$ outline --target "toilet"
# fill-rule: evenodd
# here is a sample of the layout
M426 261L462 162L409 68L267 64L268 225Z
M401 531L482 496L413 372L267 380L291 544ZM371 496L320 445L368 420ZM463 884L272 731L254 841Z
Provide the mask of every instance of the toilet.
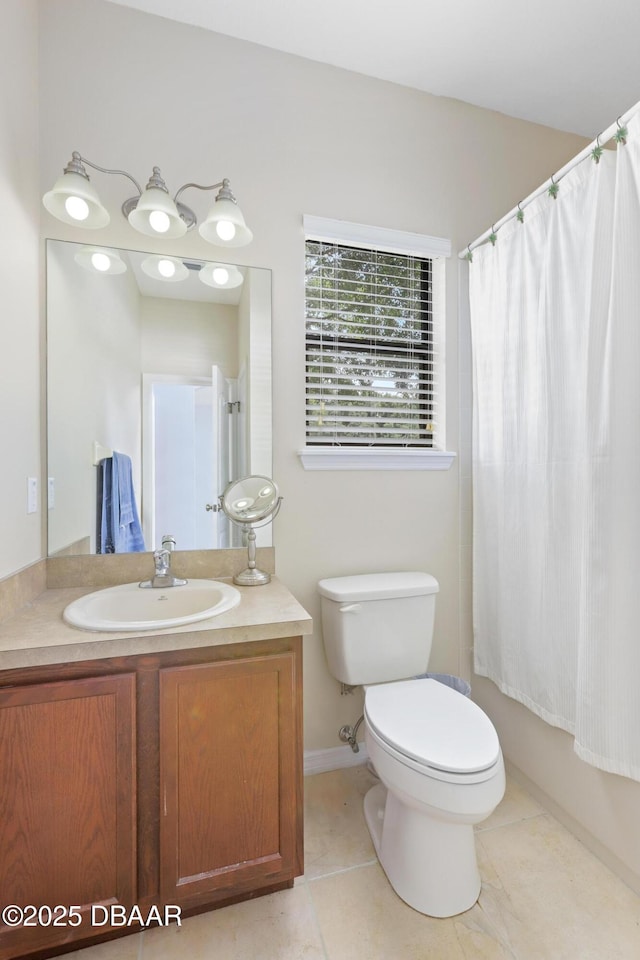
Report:
M503 797L505 788L504 765L498 737L490 719L472 700L435 679L416 676L426 671L431 648L438 581L424 572L391 572L331 578L319 581L324 643L330 673L342 683L365 688L364 718L365 740L369 757L381 782L370 789L364 800L365 819L380 863L396 893L415 910L433 917L450 917L470 909L479 897L481 883L475 850L474 825L488 818Z

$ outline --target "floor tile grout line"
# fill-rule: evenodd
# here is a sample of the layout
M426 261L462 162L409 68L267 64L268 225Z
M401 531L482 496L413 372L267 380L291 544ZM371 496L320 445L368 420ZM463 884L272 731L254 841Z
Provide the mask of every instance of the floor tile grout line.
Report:
M309 888L308 892L312 903L317 924L325 954L326 960L332 960L327 950L321 926L318 919L310 885L316 881L330 878L353 872L364 867L378 864L378 860L374 859L367 862L340 869L330 873L311 878L303 877L305 885ZM484 909L479 897L475 904L482 912L487 931L492 938L508 953L508 960L519 960L510 942L504 940L498 927ZM533 818L522 818L522 821Z
M547 813L545 810L541 810L537 813L523 817L519 817L515 819L491 826L480 826L476 828L475 833L479 834L486 833L527 822L534 819L545 816Z
M378 862L377 858L347 867L340 868L329 872L312 877L305 877L305 883L309 884L321 880L355 871L364 867L368 867L377 864Z
M304 886L306 889L306 894L313 917L325 960L329 960L329 956L324 937L311 892L307 881L305 880Z

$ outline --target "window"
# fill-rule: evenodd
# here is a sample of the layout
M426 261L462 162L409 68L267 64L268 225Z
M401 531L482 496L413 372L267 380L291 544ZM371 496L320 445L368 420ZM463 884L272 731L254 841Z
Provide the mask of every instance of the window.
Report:
M432 283L432 259L311 239L306 241L306 434L308 446L433 447L435 412L434 380L435 372Z
M304 216L306 264L306 446L298 452L305 470L448 470L456 454L444 450L444 265L451 252L450 240L310 216Z

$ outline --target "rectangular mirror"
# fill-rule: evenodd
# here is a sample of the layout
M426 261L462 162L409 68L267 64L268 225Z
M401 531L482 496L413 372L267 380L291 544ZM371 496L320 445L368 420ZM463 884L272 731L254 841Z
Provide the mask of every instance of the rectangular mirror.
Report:
M251 474L272 476L271 412L271 274L269 270L47 240L47 318L48 556L54 556L157 549L166 534L175 538L177 550L210 549L240 546L241 533L216 508L219 495L230 481ZM139 535L123 539L105 527L113 496L119 493L114 476L120 476L120 508L139 521ZM260 545L271 545L271 526L262 529ZM161 278L173 269L183 277Z

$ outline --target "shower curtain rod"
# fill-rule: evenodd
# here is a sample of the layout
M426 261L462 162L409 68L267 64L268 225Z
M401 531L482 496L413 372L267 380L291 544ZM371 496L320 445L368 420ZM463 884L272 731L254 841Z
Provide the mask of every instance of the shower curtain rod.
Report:
M580 162L590 156L594 149L600 148L614 137L619 128L625 125L640 109L640 100L635 105L622 115L594 140L556 173L520 202L505 215L458 254L459 259L468 258L470 253L477 247L484 243L506 223L523 211L525 207L559 181Z

